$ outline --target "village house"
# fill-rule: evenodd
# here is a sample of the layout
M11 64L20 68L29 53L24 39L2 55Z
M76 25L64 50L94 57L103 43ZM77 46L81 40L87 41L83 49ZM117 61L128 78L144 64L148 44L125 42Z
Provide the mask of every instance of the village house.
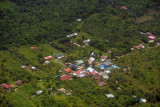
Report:
M105 67L103 65L100 65L99 67L102 71Z
M88 40L84 40L83 42L85 45L89 45L90 41L90 39L86 39Z
M101 77L98 73L94 75L94 78L97 80L101 79Z
M8 84L5 83L1 84L1 86L2 87L7 90L11 88L12 87Z
M102 56L101 59L102 62L108 59L108 57L106 56Z
M121 90L121 87L117 87L117 90Z
M23 84L23 81L21 80L19 80L15 82L18 86L19 85Z
M105 79L109 79L109 76L107 75L101 76Z
M141 44L138 45L133 47L134 49L138 49L145 48L145 46Z
M147 102L147 100L142 98L141 97L140 102L145 103Z
M106 97L110 98L114 98L115 96L112 94L106 94Z
M91 64L95 61L95 58L91 57L90 59L89 57L88 63Z
M60 54L56 54L55 57L56 59L60 59L64 57L61 53Z
M44 64L50 64L50 61L45 61Z
M22 66L21 67L21 68L25 68L27 66L24 65Z
M101 81L97 84L100 86L104 86L106 84L102 81Z
M72 77L69 75L64 75L59 78L63 81L68 80Z
M34 70L37 68L33 66L32 65L31 69Z
M125 6L121 6L120 9L125 10L128 8Z
M47 60L54 58L51 56L48 56L46 57L43 58Z
M30 47L31 50L35 50L36 48L37 47L32 47L34 46Z
M40 90L35 93L38 95L42 94L42 92L44 91Z
M66 68L65 71L68 73L72 71L70 68Z
M106 69L106 67L109 67L114 64L109 61L107 61L103 63L103 65Z
M81 74L82 70L79 70L75 72L74 71L73 75L78 75L76 76L80 75L80 72Z
M151 35L147 37L151 40L155 40L155 38L157 38L152 35Z
M151 35L153 34L150 32L146 32L145 34L150 36Z
M84 61L82 60L77 60L76 63L78 65L80 65L84 63Z
M110 70L106 70L106 71L103 72L107 74L111 73Z
M88 70L86 71L93 72L94 70L94 69L90 67L86 69Z
M74 34L70 34L65 37L71 38L70 37L78 36L78 33L72 33Z
M82 21L82 19L78 18L80 19L77 19L78 22Z

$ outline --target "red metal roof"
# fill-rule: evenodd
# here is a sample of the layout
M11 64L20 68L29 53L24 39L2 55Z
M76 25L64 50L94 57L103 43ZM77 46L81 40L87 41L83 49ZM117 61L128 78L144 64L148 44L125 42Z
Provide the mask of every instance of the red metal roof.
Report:
M72 69L68 68L64 70L67 72L67 73L72 71L70 70Z
M52 59L54 57L50 56L48 56L46 57L43 58L47 60L49 59Z
M94 74L96 73L93 71L89 73Z
M72 77L70 75L66 75L59 78L62 80L62 81L70 79Z
M0 85L6 89L9 89L11 86L7 84L4 83Z
M82 70L79 70L74 73L77 75L79 75Z

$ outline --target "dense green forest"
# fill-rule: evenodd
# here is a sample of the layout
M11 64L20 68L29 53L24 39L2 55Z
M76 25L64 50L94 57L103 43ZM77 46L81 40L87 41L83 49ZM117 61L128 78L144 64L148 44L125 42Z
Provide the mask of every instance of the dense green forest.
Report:
M5 107L33 107L42 106L53 107L57 106L64 107L89 107L123 106L133 106L156 107L160 106L160 44L160 1L158 0L0 0L0 84L6 83L14 86L7 90L0 86L0 106ZM83 60L84 62L85 69L91 66L99 73L101 69L97 67L97 63L101 63L101 56L108 56L113 63L119 67L119 69L112 69L108 79L106 80L102 78L98 80L94 78L94 74L83 78L72 76L72 80L61 81L61 76L70 74L64 71L68 67L66 63L69 62L75 64L75 60ZM49 56L54 56L60 53L64 54L64 58L60 59L52 58L49 64L43 63L46 61L44 57ZM92 57L91 52L95 53L94 57L96 60L92 65L88 64L88 58ZM151 32L155 39L151 43L146 32ZM143 44L144 49L136 49L132 50L132 48L139 44ZM72 93L68 96L58 90L62 88L66 89L67 93ZM105 95L109 93L113 94L115 98L107 98ZM67 35L71 34L77 32L77 36L68 38ZM18 86L15 82L21 79L24 83ZM106 82L104 86L97 86L100 81ZM143 98L146 99L146 103L139 101ZM36 92L40 90L44 91L40 95ZM84 40L90 40L89 44L84 42ZM74 72L78 69L72 67L71 67ZM126 9L121 8L124 5ZM31 46L35 46L32 50ZM22 67L26 65L26 69ZM81 21L76 20L81 18ZM30 69L34 67L37 69Z

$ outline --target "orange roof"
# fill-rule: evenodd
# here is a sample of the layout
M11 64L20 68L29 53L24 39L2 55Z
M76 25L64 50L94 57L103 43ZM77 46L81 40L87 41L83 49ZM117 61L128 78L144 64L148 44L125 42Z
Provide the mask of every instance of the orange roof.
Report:
M68 68L64 70L67 72L67 73L72 71L70 70L72 69Z
M77 75L79 75L82 70L79 70L74 73Z
M89 73L94 74L96 73L93 71Z
M49 59L52 59L54 57L50 56L48 56L46 57L43 58L47 60Z

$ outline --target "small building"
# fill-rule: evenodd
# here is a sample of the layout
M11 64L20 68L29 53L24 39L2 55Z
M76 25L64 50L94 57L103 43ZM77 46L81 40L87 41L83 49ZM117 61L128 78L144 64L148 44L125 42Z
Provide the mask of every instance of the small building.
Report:
M126 10L128 8L125 6L121 6L120 9Z
M91 71L93 72L91 72L89 73L93 75L97 73L95 71Z
M152 35L151 35L147 37L151 40L155 40L153 39L157 38Z
M133 47L134 49L138 49L145 48L145 46L141 44L138 45Z
M21 68L25 68L27 66L24 65L22 66L21 67Z
M79 77L81 78L85 77L85 74L80 74Z
M68 73L72 71L70 68L65 69L66 72Z
M97 84L100 86L104 86L106 84L102 81L101 81Z
M44 64L50 64L50 61L45 61Z
M109 79L109 76L108 75L104 75L103 78L105 79Z
M101 79L101 77L98 73L94 75L94 78L97 80Z
M112 73L109 71L111 70L109 70L103 71L107 74Z
M1 84L1 88L2 87L5 89L10 89L12 87L8 84L5 83Z
M121 90L121 87L117 87L117 90Z
M68 80L72 77L69 75L64 75L59 78L63 81Z
M95 61L95 58L91 57L90 59L89 57L88 63L91 64Z
M40 90L35 93L38 95L42 94L42 92L44 91Z
M112 68L116 69L119 68L118 66L114 65L112 65Z
M79 70L74 73L72 74L75 75L81 75L79 74L83 71L81 70Z
M77 19L78 22L82 21L82 19L78 18L80 19Z
M37 68L33 66L30 68L34 70Z
M86 39L88 40L84 40L83 43L87 45L90 43L90 39Z
M46 57L43 58L47 60L54 58L51 56L48 56Z
M94 71L94 69L90 67L86 69L90 72Z
M108 57L106 56L102 56L101 59L102 62L108 59Z
M140 102L145 103L148 101L146 99L142 99L141 97Z
M112 94L106 94L106 97L110 98L114 98L115 96Z
M32 47L34 46L30 47L31 50L35 50L36 48L37 47Z
M102 65L99 66L100 69L104 69L105 67Z
M23 81L21 80L19 80L15 82L18 86L19 85L23 84Z
M145 34L149 35L149 36L153 34L150 32L146 32Z
M56 59L60 59L64 57L61 53L60 54L56 54L55 57Z
M111 61L107 61L103 63L103 66L105 67L109 67L114 63L109 62Z
M78 60L75 62L79 65L83 64L85 62L82 60Z

